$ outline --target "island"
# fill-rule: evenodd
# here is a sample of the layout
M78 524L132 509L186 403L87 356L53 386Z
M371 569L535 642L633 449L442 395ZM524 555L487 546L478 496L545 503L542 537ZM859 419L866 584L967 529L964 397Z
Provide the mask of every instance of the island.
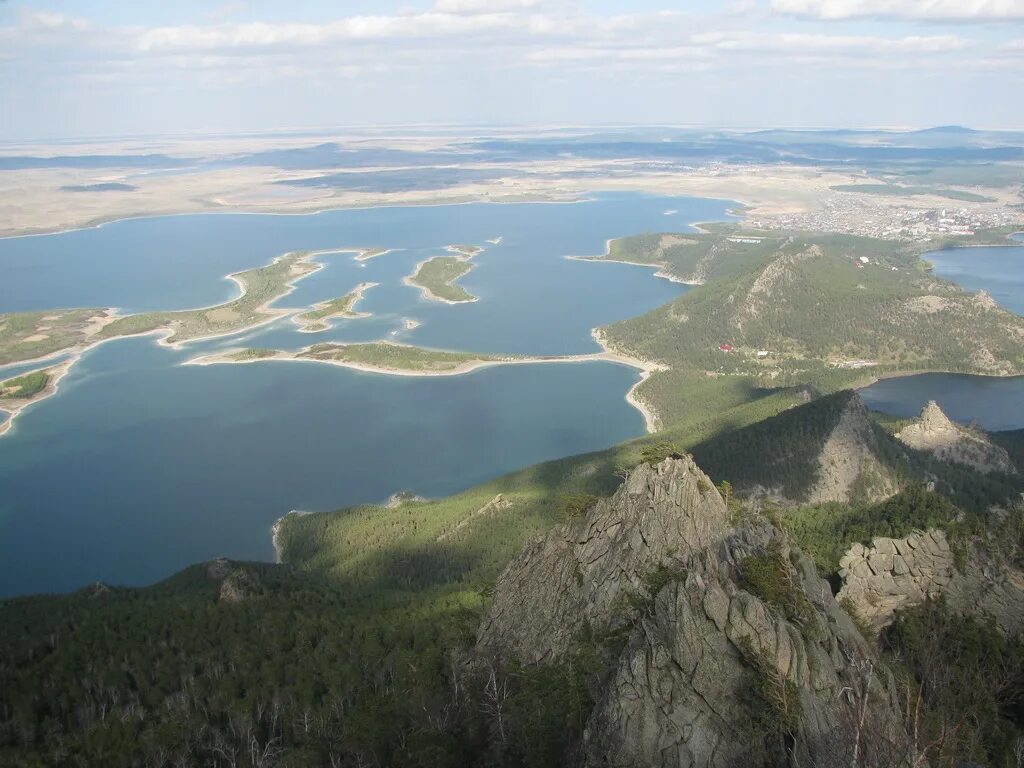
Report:
M254 348L230 349L194 358L184 363L188 365L205 365L278 361L301 361L328 364L374 373L411 376L445 376L466 374L481 368L499 365L590 362L595 361L611 362L638 369L645 375L662 367L609 350L587 354L538 356L486 354L453 350L434 349L389 341L375 341L362 343L320 343L295 351Z
M295 316L291 319L299 325L302 332L318 332L326 330L331 326L326 321L336 318L344 318L353 319L370 317L369 313L359 312L354 309L355 305L363 298L365 292L379 283L365 282L359 284L353 291L341 297L315 304L311 310Z
M451 304L475 302L479 299L453 283L472 269L473 265L464 258L457 257L439 256L418 263L413 274L402 280L407 285L418 287L427 299Z

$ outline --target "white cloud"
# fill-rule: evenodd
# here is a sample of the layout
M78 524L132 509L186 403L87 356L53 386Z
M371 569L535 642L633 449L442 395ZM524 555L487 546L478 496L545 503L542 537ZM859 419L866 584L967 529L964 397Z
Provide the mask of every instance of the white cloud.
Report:
M139 51L152 52L268 48L283 46L317 46L346 41L381 40L392 38L431 38L472 34L518 27L517 22L502 14L464 16L438 13L417 14L389 16L355 16L324 24L279 23L275 24L256 22L243 24L208 26L168 26L145 30L137 37L136 46Z
M777 13L826 20L844 20L860 18L888 18L919 21L1014 21L1024 20L1024 0L771 0L771 9Z
M435 9L439 13L474 15L523 11L536 7L540 4L540 0L436 0Z
M50 31L73 30L83 30L89 27L85 20L58 13L43 11L23 11L20 15L21 26L27 30L43 30Z
M869 54L874 53L936 53L960 50L968 46L970 41L952 35L930 36L910 36L899 38L889 38L870 36L850 36L790 33L768 35L751 32L714 32L694 36L694 42L725 51L738 51L790 53L813 52L819 53L840 52Z

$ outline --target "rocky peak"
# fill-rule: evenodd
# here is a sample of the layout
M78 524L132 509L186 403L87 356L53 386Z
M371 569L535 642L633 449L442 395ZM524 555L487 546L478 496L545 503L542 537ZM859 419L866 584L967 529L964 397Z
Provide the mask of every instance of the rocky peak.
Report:
M912 448L930 453L940 460L969 466L983 473L995 471L1013 474L1018 471L1006 451L993 443L982 433L972 431L962 427L947 417L936 402L932 399L923 409L919 418L896 434L897 439Z
M847 731L859 703L871 698L872 728L896 741L906 738L883 676L874 672L873 652L836 602L827 583L818 576L812 561L792 546L786 534L758 517L732 527L725 504L705 474L688 458L673 458L634 469L611 498L597 502L584 516L529 544L511 563L496 585L492 605L480 628L477 648L481 654L510 656L526 664L553 662L588 643L607 664L605 672L592 682L595 701L578 754L582 766L725 766L783 764L789 756L803 765L850 764L853 739Z
M209 579L220 583L218 595L218 601L228 603L238 603L262 593L263 589L262 584L257 574L245 566L220 556L206 565L206 575Z
M851 393L840 413L834 428L823 445L818 461L817 481L806 496L813 503L850 500L856 484L866 475L874 482L860 484L871 489L868 495L872 501L885 499L896 492L897 487L894 479L877 457L878 439L875 428L868 415L866 406L858 394Z
M482 649L510 653L531 662L558 658L573 647L584 628L601 631L615 622L616 610L629 595L645 590L644 577L657 568L681 561L695 552L718 545L728 529L727 506L709 478L688 458L669 458L654 466L643 464L632 470L612 497L598 501L582 518L570 522L528 545L510 564L497 582L493 604L481 627L478 644Z
M924 430L931 431L954 429L955 425L946 415L941 409L935 400L929 400L920 413L919 423Z

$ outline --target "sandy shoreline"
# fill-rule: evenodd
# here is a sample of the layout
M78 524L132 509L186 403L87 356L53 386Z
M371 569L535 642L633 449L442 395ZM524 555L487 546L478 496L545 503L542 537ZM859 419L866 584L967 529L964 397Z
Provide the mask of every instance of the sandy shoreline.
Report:
M639 387L656 371L668 370L668 366L662 364L636 358L616 352L611 347L600 328L594 328L591 332L592 337L604 351L605 354L623 364L636 368L641 371L640 378L627 392L625 396L626 401L640 412L644 419L646 430L650 435L657 431L660 421L653 407L643 401L638 394Z

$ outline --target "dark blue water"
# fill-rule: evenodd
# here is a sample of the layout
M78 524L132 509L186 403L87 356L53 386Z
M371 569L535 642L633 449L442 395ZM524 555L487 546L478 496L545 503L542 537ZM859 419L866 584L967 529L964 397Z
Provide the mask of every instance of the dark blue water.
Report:
M952 419L964 423L976 422L982 428L992 431L1024 428L1024 378L1000 378L947 374L924 374L881 381L862 391L862 396L870 408L900 416L916 416L928 401L934 399ZM934 264L936 274L957 283L969 291L987 290L1003 307L1019 314L1024 313L1024 247L1004 247L954 248L925 254L924 258Z
M934 265L936 274L959 284L969 291L986 290L1004 307L1019 314L1024 314L1024 246L995 246L997 247L953 248L926 254L922 257Z
M580 204L474 205L341 211L309 216L210 215L141 219L52 236L0 240L0 312L64 306L117 306L134 310L199 306L222 301L236 290L222 275L262 264L285 251L353 246L400 248L361 265L348 254L324 255L326 268L303 281L280 305L294 308L344 294L361 281L379 282L360 307L374 317L340 321L326 333L304 334L287 318L243 335L171 350L147 338L113 341L90 350L62 382L59 394L26 410L0 442L0 595L72 589L95 580L139 585L165 576L187 564L219 555L269 559L271 522L291 509L318 510L382 500L399 489L438 497L534 462L604 447L643 433L643 419L622 397L637 378L635 370L608 363L513 366L446 378L388 377L315 364L274 362L242 366L180 366L185 359L225 346L254 345L293 348L328 339L393 339L447 348L544 354L595 351L589 328L652 309L685 290L639 267L566 260L564 255L600 253L607 237L685 227L689 221L723 219L728 202L618 195ZM400 284L415 263L452 243L487 245L474 270L460 282L481 301L455 306L424 301L418 290ZM424 324L406 332L406 317ZM483 241L503 236L497 247Z
M903 417L917 416L928 401L934 399L951 419L965 424L974 423L987 430L994 431L1024 428L1024 377L1005 378L948 374L923 374L912 376L882 380L861 392L864 402L872 409Z

